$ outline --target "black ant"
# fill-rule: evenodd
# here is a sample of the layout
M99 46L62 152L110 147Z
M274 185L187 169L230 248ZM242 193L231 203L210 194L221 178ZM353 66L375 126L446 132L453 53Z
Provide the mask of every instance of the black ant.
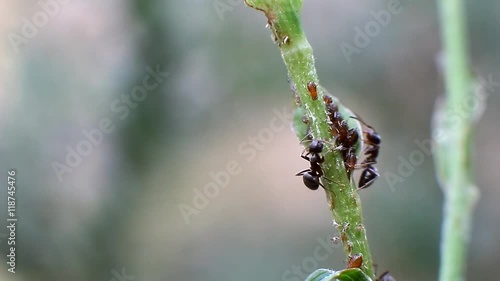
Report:
M379 176L377 169L372 165L376 164L381 142L381 139L378 133L369 125L365 122L359 117L355 117L351 116L350 118L354 118L364 124L369 130L364 131L364 135L365 137L363 141L368 145L364 153L368 157L359 165L365 168L362 173L360 177L358 185L358 189L363 189L369 187Z
M358 189L364 189L372 185L374 182L379 176L377 169L372 165L368 165L368 167L364 170L363 171L360 177L358 185Z
M311 166L310 168L304 170L297 173L296 176L303 176L303 181L306 187L312 190L317 190L320 186L325 188L320 182L320 177L324 176L320 164L324 162L324 158L321 154L324 146L322 141L320 141L313 139L306 154L302 153L301 157L306 160L310 162Z
M312 139L306 154L304 151L301 155L302 158L310 162L310 168L301 171L296 174L296 176L303 176L303 181L306 187L312 190L317 190L320 186L326 190L332 191L321 184L320 179L322 177L326 180L333 181L323 176L324 174L321 165L324 161L324 158L322 154L324 146L324 141Z

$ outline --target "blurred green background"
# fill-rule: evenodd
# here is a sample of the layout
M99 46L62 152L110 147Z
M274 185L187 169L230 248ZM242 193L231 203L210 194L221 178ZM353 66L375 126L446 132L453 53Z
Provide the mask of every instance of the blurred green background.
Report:
M4 40L0 46L0 211L0 280L98 280L102 281L209 280L303 280L313 266L339 269L345 267L343 250L328 239L336 235L323 191L310 192L294 174L308 165L299 156L302 149L282 112L290 112L293 101L279 49L273 43L263 14L243 6L242 0L176 1L142 0L129 1L30 0L0 2L0 31ZM401 10L349 59L342 53L341 43L354 44L356 26L362 30L374 19L372 13L387 9L388 1L357 2L305 0L303 14L304 27L314 50L321 84L378 130L383 140L378 166L382 176L371 188L362 191L363 209L372 252L379 274L388 269L397 280L412 281L437 279L442 195L434 177L432 156L428 156L401 182L390 185L386 176L388 172L398 174L398 166L415 151L422 151L414 142L428 140L434 101L444 91L439 63L440 41L435 1L401 1ZM468 272L469 280L497 280L494 274L500 261L500 212L497 168L500 164L500 97L492 92L485 115L478 126L475 158L477 178L482 194L476 210L470 248ZM473 73L499 82L500 40L500 1L486 0L467 4ZM7 169L17 169L17 274L7 272L6 186ZM99 129L103 121L114 129L108 133ZM95 145L89 142L85 132L94 132ZM163 74L154 78L149 74L158 68ZM205 187L211 198L199 199ZM74 156L67 156L78 149L86 155ZM216 185L213 173L226 183ZM236 170L225 179L221 171ZM323 258L314 258L318 248Z

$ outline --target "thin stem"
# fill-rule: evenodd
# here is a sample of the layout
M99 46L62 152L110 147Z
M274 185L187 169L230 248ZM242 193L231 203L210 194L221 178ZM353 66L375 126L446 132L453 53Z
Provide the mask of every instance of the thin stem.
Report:
M471 80L469 74L469 62L467 46L466 21L464 0L441 0L439 3L443 43L445 56L446 101L444 105L436 110L433 129L436 140L436 147L435 160L440 183L445 195L444 220L442 227L440 281L460 281L465 280L466 257L471 227L471 218L478 193L473 181L471 157L472 128L474 109L464 106L465 102L473 93L471 89Z
M247 5L265 13L269 26L280 49L291 79L294 84L301 102L300 106L308 118L312 135L315 139L326 140L331 140L332 136L327 120L327 116L322 96L324 91L319 85L314 62L313 51L302 29L300 18L300 12L302 5L302 0L245 0ZM345 253L348 257L357 254L363 254L363 261L362 270L369 276L374 279L374 270L365 230L362 221L362 210L359 196L354 185L352 185L347 177L343 159L339 151L325 155L325 161L322 166L326 177L332 181L323 181L327 190L327 198L343 244ZM313 100L307 88L308 83L312 81L318 85L319 99Z

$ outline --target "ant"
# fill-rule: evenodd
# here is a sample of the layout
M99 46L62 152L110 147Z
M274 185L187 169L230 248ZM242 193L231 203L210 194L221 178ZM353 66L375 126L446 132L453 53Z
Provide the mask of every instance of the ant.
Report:
M296 176L303 176L303 181L305 186L312 190L317 190L320 186L325 188L320 182L320 177L324 176L320 164L324 162L324 158L321 154L324 146L322 141L320 141L313 139L306 154L302 153L301 156L304 159L310 162L311 166L310 168L301 171L296 174Z
M333 102L333 98L325 94L323 98L327 106L327 111L329 119L331 123L331 128L332 134L336 139L336 145L338 145L341 151L343 157L344 163L347 173L349 179L352 173L355 168L357 161L356 151L355 146L358 141L359 137L357 130L353 128L351 129L348 128L347 123L342 116L338 108L337 104Z
M332 129L331 129L333 137L337 137L337 143L343 143L346 141L349 129L346 122L343 118L336 103L333 100L331 96L325 95L324 94L323 99L327 106L327 111L329 119L330 120Z
M369 129L363 132L365 137L363 141L368 145L364 153L367 157L361 164L360 166L365 168L362 173L360 177L358 185L358 189L363 189L368 187L374 183L374 182L379 176L377 169L373 165L377 163L376 159L377 159L379 152L381 141L379 134L375 130L375 129L362 120L360 117L351 116L350 118L353 118L359 121Z
M303 182L305 186L312 190L317 190L320 186L326 190L332 191L321 184L320 179L322 177L326 180L333 181L323 176L324 174L321 165L324 161L324 158L322 154L324 146L324 141L314 139L310 139L311 143L308 148L306 153L304 155L305 149L301 156L302 158L310 162L310 168L302 170L295 175L298 176L303 176Z
M349 180L352 173L356 166L357 161L357 157L355 148L353 147L351 147L347 152L347 153L344 157L344 163L347 173Z

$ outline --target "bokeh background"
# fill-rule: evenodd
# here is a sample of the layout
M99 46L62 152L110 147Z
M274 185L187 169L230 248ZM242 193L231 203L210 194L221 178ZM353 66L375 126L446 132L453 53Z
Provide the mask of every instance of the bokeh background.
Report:
M40 1L53 4L46 21L40 13L44 10L37 0L0 2L0 63L0 221L6 221L6 170L17 169L17 274L6 272L7 229L0 226L0 280L121 280L303 280L312 265L338 269L346 266L340 246L324 246L335 233L323 191L309 191L294 174L308 165L298 156L302 150L286 119L276 123L281 129L270 131L270 122L292 109L292 99L279 49L272 43L264 15L235 0L183 1L137 0ZM383 176L370 188L362 192L363 209L373 256L380 273L389 269L398 281L435 280L438 272L439 241L443 197L435 179L431 155L401 182L389 186L385 173L398 173L398 165L419 147L414 142L428 139L434 101L444 90L439 68L440 38L435 1L401 1L402 10L349 61L340 49L343 42L353 45L356 27L363 29L374 17L370 14L387 8L389 1L367 1L359 2L306 0L303 12L304 27L314 50L321 84L376 128L384 140L378 166ZM468 280L498 280L494 274L500 261L499 191L498 187L500 98L492 92L482 121L478 124L475 156L477 179L482 195L475 211L468 266ZM468 3L470 49L474 73L499 82L500 2L491 0ZM65 164L68 152L87 139L83 133L97 129L103 120L110 120L114 130L90 147L80 161L57 176L53 163ZM215 181L210 175L229 169L237 170L209 199L196 199L196 194ZM164 72L140 102L126 102L148 74L148 69ZM317 246L328 258L322 261L311 259ZM26 21L39 23L30 31Z

